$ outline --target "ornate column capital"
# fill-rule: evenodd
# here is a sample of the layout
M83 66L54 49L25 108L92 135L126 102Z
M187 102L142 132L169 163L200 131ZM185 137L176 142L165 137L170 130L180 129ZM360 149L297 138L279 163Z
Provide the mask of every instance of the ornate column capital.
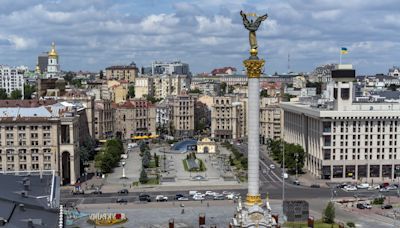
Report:
M262 72L262 69L265 63L265 60L261 59L246 59L248 60L244 60L243 63L246 68L248 78L259 78Z

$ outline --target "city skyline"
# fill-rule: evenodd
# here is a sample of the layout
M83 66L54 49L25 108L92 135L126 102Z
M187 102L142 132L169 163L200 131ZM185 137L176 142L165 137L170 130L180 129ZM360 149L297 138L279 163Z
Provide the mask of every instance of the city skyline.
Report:
M0 7L0 24L3 29L0 33L0 46L4 52L0 59L0 63L10 65L27 65L33 70L38 55L45 51L49 51L51 42L55 40L60 57L61 70L84 70L97 71L110 65L125 64L135 61L139 67L149 65L153 60L168 61L180 60L189 64L193 73L208 72L215 68L226 66L236 67L239 72L243 69L242 60L247 54L247 34L243 32L239 10L261 14L268 13L269 17L257 33L259 41L259 55L267 60L266 73L287 72L288 64L287 59L290 52L290 70L297 72L309 72L321 64L339 63L340 47L347 47L349 54L343 57L343 63L352 63L360 74L386 73L389 68L396 64L400 45L396 38L396 30L400 25L394 5L397 1L391 0L380 3L373 1L355 1L340 3L331 0L319 1L296 1L281 2L276 0L270 1L266 4L261 1L236 1L232 3L224 0L212 1L117 1L119 2L98 0L86 1L36 1L4 1Z

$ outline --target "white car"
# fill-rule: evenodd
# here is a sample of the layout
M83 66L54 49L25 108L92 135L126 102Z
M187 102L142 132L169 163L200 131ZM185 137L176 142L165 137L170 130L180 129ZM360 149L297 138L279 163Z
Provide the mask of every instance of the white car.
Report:
M343 188L345 191L357 191L357 187L356 186L348 185Z
M272 163L269 167L271 168L269 169L275 169L275 165L273 164Z
M225 195L231 194L231 192L227 191L223 191L222 194Z
M194 195L193 198L193 200L204 200L205 199L203 195Z
M389 190L397 190L397 186L393 185L392 185L385 187Z
M164 201L168 201L168 197L166 196L161 195L157 195L156 197L156 201L159 202Z
M186 197L180 197L176 200L181 201L187 201L190 199Z
M390 190L386 188L382 188L378 191L381 192L388 192Z
M226 195L226 198L229 200L237 199L239 197L235 194L233 193L229 193L231 194Z
M370 187L368 183L364 183L360 184L356 186L358 190L359 189L368 189Z
M206 191L205 194L207 196L213 196L218 193L211 191Z
M380 188L380 186L378 185L373 185L369 187L368 190L379 190Z

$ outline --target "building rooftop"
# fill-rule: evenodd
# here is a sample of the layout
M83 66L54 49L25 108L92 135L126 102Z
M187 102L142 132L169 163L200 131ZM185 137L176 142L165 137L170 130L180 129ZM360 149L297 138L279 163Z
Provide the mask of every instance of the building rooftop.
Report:
M59 188L60 183L59 178L50 171L41 175L37 173L30 175L26 173L0 173L0 182L4 183L0 192L0 217L6 220L4 227L14 228L24 227L28 227L28 222L32 221L34 227L57 227L58 224L59 202L60 195Z

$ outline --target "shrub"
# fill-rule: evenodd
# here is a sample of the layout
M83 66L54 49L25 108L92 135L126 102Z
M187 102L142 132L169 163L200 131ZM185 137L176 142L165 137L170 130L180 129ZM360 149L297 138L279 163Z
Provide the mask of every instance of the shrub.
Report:
M347 222L346 225L351 228L354 228L355 227L355 223L350 221L351 222Z
M335 211L334 204L331 202L329 202L324 211L323 216L323 220L324 222L329 224L333 224L335 219Z

